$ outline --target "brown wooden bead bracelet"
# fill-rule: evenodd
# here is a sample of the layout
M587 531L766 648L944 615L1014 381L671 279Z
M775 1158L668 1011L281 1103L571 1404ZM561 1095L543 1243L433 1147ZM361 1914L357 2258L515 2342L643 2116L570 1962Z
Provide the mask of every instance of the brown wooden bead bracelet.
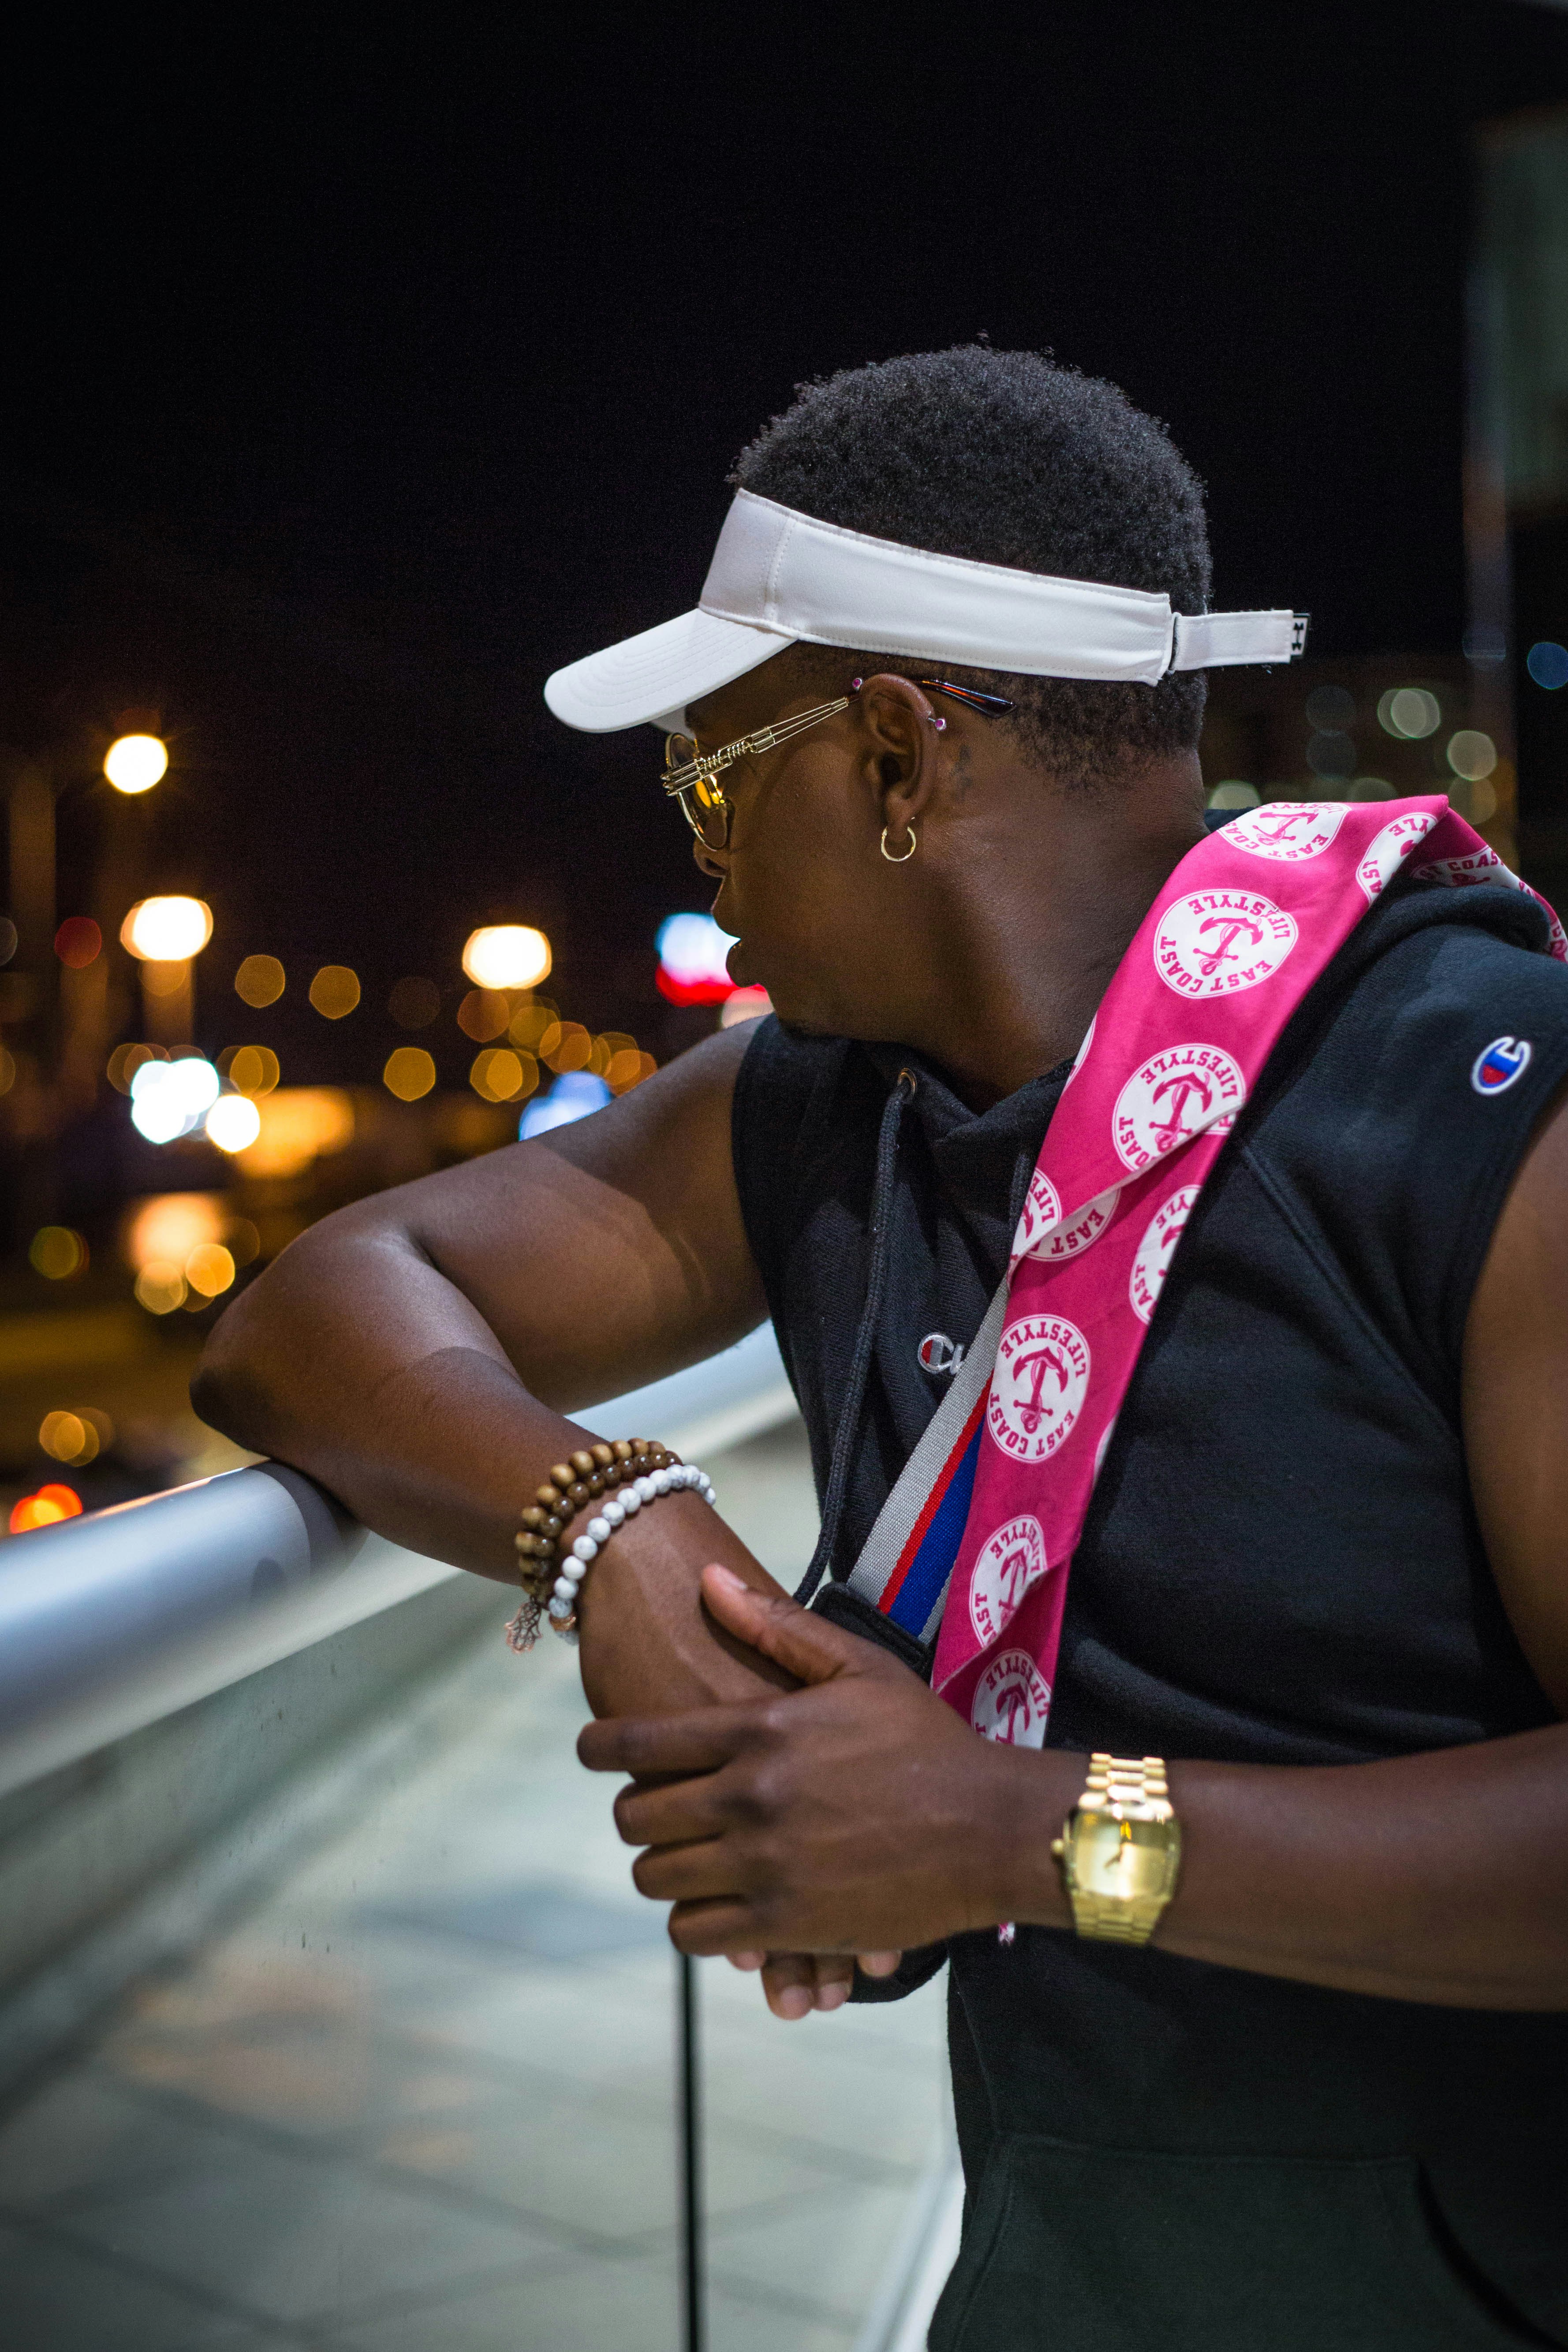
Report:
M574 1639L576 1632L575 1592L587 1566L616 1525L672 1486L693 1486L711 1502L713 1490L707 1477L655 1440L598 1442L552 1466L549 1481L538 1488L534 1503L524 1509L515 1541L524 1601L507 1629L509 1643L520 1653L532 1647L546 1614L555 1631ZM579 1536L568 1549L568 1529L579 1514L619 1491L607 1517L595 1512L587 1536Z

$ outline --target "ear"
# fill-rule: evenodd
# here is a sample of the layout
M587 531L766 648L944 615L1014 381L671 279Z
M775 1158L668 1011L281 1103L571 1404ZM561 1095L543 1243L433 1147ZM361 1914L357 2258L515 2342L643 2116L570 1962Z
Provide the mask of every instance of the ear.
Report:
M917 824L935 794L948 740L944 718L917 684L898 675L883 674L866 678L855 703L863 736L866 780L872 798L875 823L897 844Z

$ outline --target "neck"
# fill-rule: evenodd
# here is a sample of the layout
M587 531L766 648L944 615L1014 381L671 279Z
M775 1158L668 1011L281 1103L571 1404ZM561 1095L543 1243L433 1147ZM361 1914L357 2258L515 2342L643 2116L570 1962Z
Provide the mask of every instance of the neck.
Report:
M920 1030L906 1040L944 1069L963 1100L980 1110L1076 1053L1094 1013L1142 919L1174 867L1203 836L1201 778L1195 753L1149 769L1138 781L1091 794L1057 790L1042 822L1020 828L1015 816L1024 795L1008 794L999 801L1013 821L1004 825L967 827L966 857L956 886L939 894L929 968L942 978L921 1009Z

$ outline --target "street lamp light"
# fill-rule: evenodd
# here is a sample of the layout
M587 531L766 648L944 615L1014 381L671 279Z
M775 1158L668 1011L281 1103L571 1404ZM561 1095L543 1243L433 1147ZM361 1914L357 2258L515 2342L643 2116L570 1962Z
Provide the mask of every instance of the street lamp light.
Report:
M124 795L137 795L153 788L165 774L169 762L167 748L158 736L146 733L132 733L120 737L110 746L103 761L103 772L111 785Z
M194 1030L193 960L209 942L214 926L210 908L202 900L182 896L166 896L140 900L130 909L121 929L121 943L142 963L144 1014L151 1040L168 1045L190 1042Z
M494 990L528 989L539 984L551 971L552 952L547 938L538 929L519 924L482 927L469 935L462 954L462 970L477 987Z
M139 961L188 961L205 947L213 932L211 908L204 902L188 897L168 896L140 900L129 910L121 930L121 942Z

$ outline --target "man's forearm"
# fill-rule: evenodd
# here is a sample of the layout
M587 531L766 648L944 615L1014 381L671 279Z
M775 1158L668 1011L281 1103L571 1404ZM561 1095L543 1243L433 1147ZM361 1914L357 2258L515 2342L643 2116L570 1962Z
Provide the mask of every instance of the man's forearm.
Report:
M592 1768L634 1774L639 1785L616 1800L622 1836L648 1850L635 1866L642 1892L676 1904L671 1934L689 1951L906 1949L1010 1920L1067 1929L1072 1918L1052 1842L1086 1786L1088 1758L986 1741L889 1654L788 1603L764 1600L710 1571L703 1596L716 1620L792 1672L803 1687L761 1705L589 1727L578 1746ZM1343 1990L1461 2007L1568 2008L1568 1726L1353 1768L1298 1769L1173 1762L1169 1785L1184 1837L1181 1874L1154 1940L1176 1955Z
M518 1465L543 1456L542 1478L571 1426L531 1395L477 1310L418 1251L395 1238L352 1233L325 1242L308 1234L230 1307L213 1333L193 1387L193 1400L205 1419L240 1443L316 1476L366 1524L396 1541L500 1580L516 1580L511 1538L521 1503Z
M1179 1763L1170 1767L1171 1793L1184 1832L1179 1885L1153 1940L1163 1948L1188 1958L1352 1991L1462 2007L1568 2008L1568 1727L1364 1766L1310 1769ZM1059 1927L1070 1916L1049 1842L1081 1789L1087 1760L1049 1754L1037 1759L1043 1821L1018 1859L1016 1916Z
M558 1460L598 1434L533 1397L471 1305L416 1252L370 1239L316 1252L307 1238L271 1272L263 1312L241 1298L216 1334L194 1393L202 1413L237 1440L314 1475L368 1527L414 1549L516 1587L515 1539L521 1512ZM658 1712L766 1692L789 1680L713 1625L702 1609L698 1580L707 1560L719 1559L759 1591L780 1590L710 1506L690 1496L670 1496L616 1533L585 1587L582 1661L585 1690L597 1710Z

